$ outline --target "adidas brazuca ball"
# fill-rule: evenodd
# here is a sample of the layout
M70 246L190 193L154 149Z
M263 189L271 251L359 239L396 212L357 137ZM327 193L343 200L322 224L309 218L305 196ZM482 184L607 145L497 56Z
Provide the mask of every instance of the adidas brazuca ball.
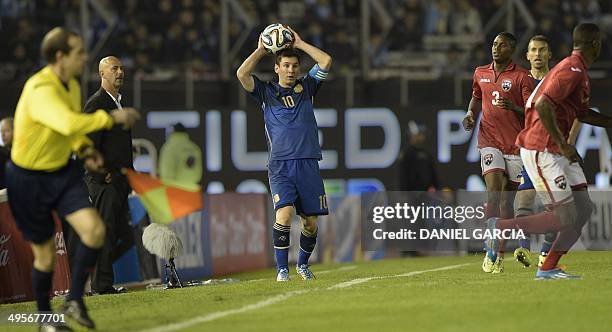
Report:
M294 36L292 32L286 27L279 23L275 23L270 25L265 28L261 34L262 42L265 49L269 52L274 54L279 51L288 48L292 46L294 40Z

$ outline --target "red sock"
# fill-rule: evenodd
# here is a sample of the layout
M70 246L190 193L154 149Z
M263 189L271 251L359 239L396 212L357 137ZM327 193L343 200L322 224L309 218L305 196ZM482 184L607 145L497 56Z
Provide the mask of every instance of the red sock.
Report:
M556 268L560 259L566 252L562 251L553 251L551 250L546 257L544 262L541 268L539 268L543 271L547 271Z
M550 232L557 232L562 228L558 217L554 214L550 212L543 212L535 215L525 216L520 218L506 219L499 220L496 224L496 228L501 229L522 229L525 233L534 234L544 234Z

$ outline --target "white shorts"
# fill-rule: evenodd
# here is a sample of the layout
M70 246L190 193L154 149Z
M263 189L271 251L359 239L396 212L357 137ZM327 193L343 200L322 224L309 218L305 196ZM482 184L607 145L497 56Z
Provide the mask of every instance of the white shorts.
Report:
M509 180L516 183L520 183L521 172L523 164L519 155L504 155L499 149L491 147L485 147L479 149L481 157L481 167L483 176L491 172L498 171L502 171L508 176Z
M546 152L542 152L531 150L521 148L520 153L526 170L530 178L544 205L558 205L573 201L572 190L588 185L583 171L578 162L571 163L563 155Z

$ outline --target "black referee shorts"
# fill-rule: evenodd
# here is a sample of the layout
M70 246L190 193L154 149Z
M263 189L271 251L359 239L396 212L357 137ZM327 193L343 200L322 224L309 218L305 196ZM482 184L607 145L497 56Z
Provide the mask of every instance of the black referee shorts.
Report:
M25 239L34 243L43 243L53 236L55 230L52 210L56 211L59 216L63 217L84 208L91 208L87 188L82 178L84 170L81 163L71 159L65 167L54 172L34 171L21 168L11 162L7 163L6 176L6 182L8 193L8 199L11 210L17 224Z

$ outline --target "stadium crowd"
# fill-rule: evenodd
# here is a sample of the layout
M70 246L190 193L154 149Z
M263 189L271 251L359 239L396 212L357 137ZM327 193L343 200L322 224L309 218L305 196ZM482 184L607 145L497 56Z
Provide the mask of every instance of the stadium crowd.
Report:
M118 23L102 53L118 54L127 67L148 72L161 68L188 70L198 73L218 74L221 20L221 2L217 0L162 0L153 2L138 0L103 0L98 3L110 11ZM447 36L470 35L481 41L469 49L450 38L444 45L446 59L444 73L451 74L458 70L472 70L475 66L489 61L488 44L494 35L483 35L484 25L507 4L504 0L485 1L479 0L380 0L393 23L385 28L382 18L374 14L371 19L370 54L372 65L383 68L388 60L387 54L394 51L417 52L429 51L424 39L430 36ZM258 1L240 0L241 7L255 25L231 65L236 68L256 42L259 32L269 23L278 21L292 25L316 46L327 50L336 58L337 73L360 68L360 42L361 1L355 0ZM36 48L44 33L54 26L65 26L78 31L80 27L80 0L0 0L0 62L0 80L22 80L41 66L40 57ZM572 27L578 22L596 22L608 33L612 27L612 4L608 1L586 0L523 0L536 22L536 33L547 35L553 48L553 63L570 53ZM92 13L90 28L87 32L91 47L102 35L108 24L98 15ZM231 46L238 39L245 25L233 11L228 28ZM519 37L527 27L517 19L516 33ZM505 20L500 20L490 34L504 30ZM612 48L604 45L604 55L612 56ZM456 68L457 59L465 59L463 68ZM470 52L469 56L461 57L461 52Z

